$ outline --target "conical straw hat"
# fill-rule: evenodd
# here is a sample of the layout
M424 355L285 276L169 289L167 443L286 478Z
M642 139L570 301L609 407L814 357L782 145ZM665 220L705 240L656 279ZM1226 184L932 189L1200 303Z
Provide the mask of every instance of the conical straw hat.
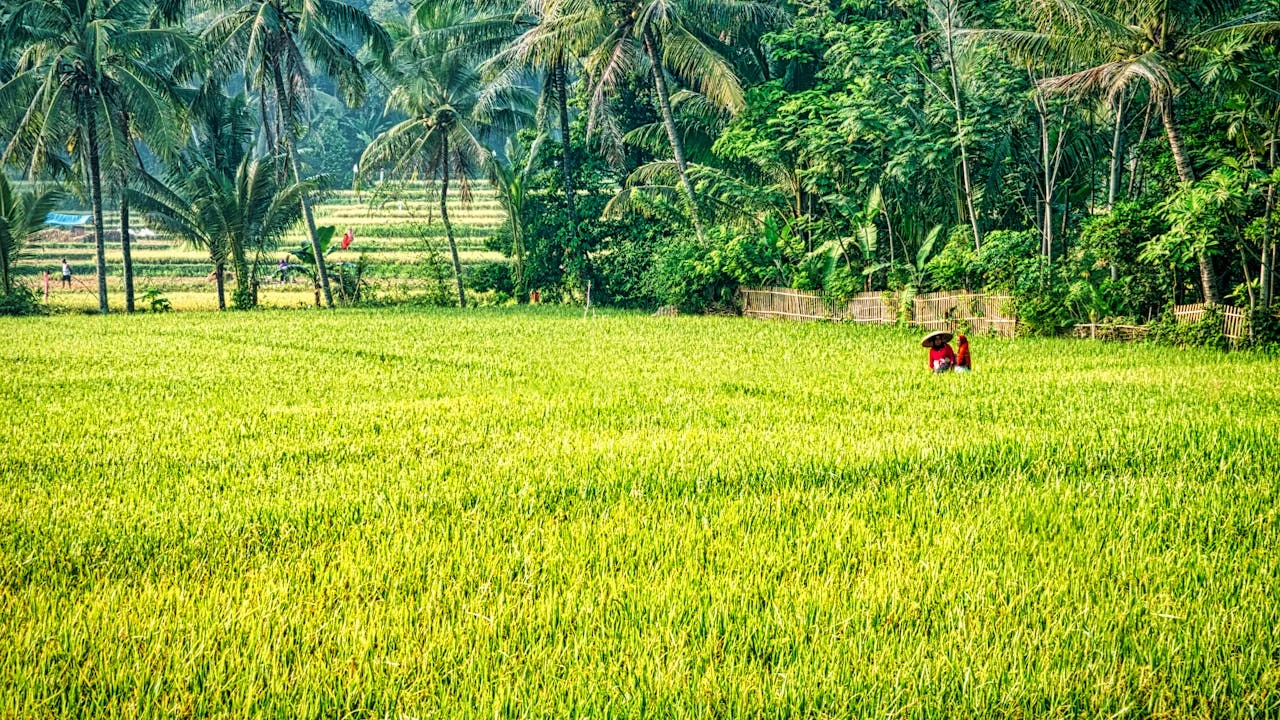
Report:
M949 343L953 337L953 333L948 331L939 330L930 333L923 338L921 344L922 347L928 347L934 338L941 338L944 343Z

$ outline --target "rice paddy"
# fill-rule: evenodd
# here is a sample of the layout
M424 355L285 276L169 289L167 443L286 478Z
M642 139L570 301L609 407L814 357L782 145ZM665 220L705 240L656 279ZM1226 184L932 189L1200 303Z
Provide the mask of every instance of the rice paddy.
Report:
M428 258L448 258L444 228L439 218L439 197L424 183L401 190L393 199L347 190L334 192L314 207L317 226L332 225L338 238L350 227L356 239L348 251L335 249L327 255L331 262L354 262L364 255L369 264L365 274L383 294L413 294L426 283ZM176 310L211 310L217 305L208 252L147 228L145 218L135 214L130 217L133 229L132 252L137 292L153 289L163 292ZM49 304L55 309L93 311L97 309L93 236L82 227L76 234L50 230L14 265L18 278L43 293L43 272L51 274ZM489 184L476 182L468 204L452 197L448 206L463 267L482 262L506 262L505 255L486 249L486 242L507 218ZM279 248L266 254L260 266L263 284L260 299L265 306L278 308L306 306L315 302L309 279L296 274L290 282L278 283L271 276L277 262L307 239L301 225L278 243ZM103 214L109 236L107 241L108 295L112 310L124 308L118 213L108 212ZM69 290L58 286L62 257L71 263L75 281Z
M539 308L454 311L281 312L7 319L0 322L0 491L0 718L863 717L1274 717L1280 714L1280 365L1267 357L1063 340L976 340L972 375L932 377L914 335L895 329L602 313Z

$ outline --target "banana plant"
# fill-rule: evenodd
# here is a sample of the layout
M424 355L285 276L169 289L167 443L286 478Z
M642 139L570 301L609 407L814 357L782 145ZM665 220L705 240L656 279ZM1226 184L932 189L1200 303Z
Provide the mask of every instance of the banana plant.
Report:
M48 188L38 192L15 193L6 175L0 172L0 292L6 294L13 291L13 281L12 272L13 264L27 252L30 239L46 226L46 217L66 195L60 188Z
M922 291L926 285L930 262L933 258L938 241L941 236L943 228L942 224L935 224L928 231L923 231L923 226L917 226L913 224L906 224L905 228L907 236L916 235L919 242L917 251L913 257L909 256L911 260L909 266L912 283L917 291Z
M316 307L321 307L322 276L320 271L321 263L317 261L315 250L318 249L322 258L331 252L331 243L337 229L333 226L320 226L315 229L315 242L304 241L300 245L289 252L295 262L289 264L290 271L297 271L310 278L313 282L314 298Z
M824 277L829 277L834 270L839 259L843 257L851 274L855 274L850 248L857 253L866 292L870 291L874 274L888 267L888 263L878 261L878 228L876 221L885 211L880 185L875 185L861 207L857 209L847 197L840 195L830 195L823 198L824 202L833 208L851 224L851 234L848 240L838 236L824 243L813 251L812 256L825 256Z

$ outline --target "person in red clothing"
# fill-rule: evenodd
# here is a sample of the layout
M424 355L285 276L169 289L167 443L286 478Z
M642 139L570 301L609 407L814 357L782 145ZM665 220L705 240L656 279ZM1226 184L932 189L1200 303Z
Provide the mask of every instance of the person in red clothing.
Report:
M955 366L955 371L959 373L972 372L969 344L966 336L962 334L957 337L957 354Z
M348 250L354 239L353 228L348 227L341 241L341 250Z
M956 365L956 356L949 343L953 336L950 332L942 331L936 331L926 336L922 341L922 346L930 349L929 356L929 367L935 373L943 373L951 370Z

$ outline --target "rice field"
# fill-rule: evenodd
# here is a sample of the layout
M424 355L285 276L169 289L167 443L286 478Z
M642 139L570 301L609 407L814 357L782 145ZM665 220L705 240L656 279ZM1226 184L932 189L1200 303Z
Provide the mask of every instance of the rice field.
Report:
M350 227L356 239L348 251L335 250L327 256L331 262L355 262L363 253L370 263L365 275L380 289L395 293L413 293L423 285L430 256L448 257L444 228L439 216L439 199L424 182L400 192L395 199L385 201L367 192L336 191L314 207L317 226L333 225L339 238ZM137 293L151 287L164 292L176 310L204 310L216 308L215 289L207 253L176 238L150 231L142 215L131 214L131 227L141 235L131 238ZM48 271L51 277L50 306L68 310L96 310L95 250L91 233L47 232L15 266L16 274L33 287L43 292L42 273ZM486 249L486 242L507 219L490 185L477 181L472 188L472 200L465 204L452 197L448 206L463 266L484 262L506 262L505 255ZM119 242L119 213L104 212L107 231L108 296L112 308L123 309L122 252ZM260 300L268 307L297 307L314 303L309 279L298 276L287 284L265 279ZM279 242L279 249L267 254L262 264L264 277L272 273L278 260L307 239L301 225ZM76 282L68 291L57 286L63 257L70 262Z
M1280 363L1261 356L1061 340L975 340L975 374L932 377L913 333L886 328L578 312L547 307L456 311L261 312L0 320L0 562L0 718L476 718L945 717L1232 718L1280 716Z

